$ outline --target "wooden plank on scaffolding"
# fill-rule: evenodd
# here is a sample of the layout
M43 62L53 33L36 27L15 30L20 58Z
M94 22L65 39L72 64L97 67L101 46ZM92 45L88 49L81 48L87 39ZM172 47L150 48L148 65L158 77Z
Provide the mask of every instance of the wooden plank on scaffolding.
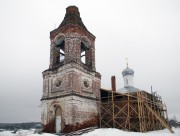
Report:
M138 111L139 115L138 113L139 121L139 128L140 126L139 130L140 132L144 132L144 126L143 117L142 104L142 99L141 92L137 92L138 104Z
M138 113L135 106L134 107L131 105L129 105L131 109L131 112L130 113L134 111L134 114L135 112L138 116Z
M128 114L124 111L125 109L128 105L126 105L128 104L124 105L124 107L119 107L116 105L114 106L118 109L119 109L118 113L115 114L115 117L119 115L117 114L123 113L127 115Z
M127 118L128 124L128 129L131 130L130 125L130 111L129 106L130 108L130 103L129 92L128 94L128 114ZM126 121L126 123L127 123L127 122Z
M106 109L105 107L101 106L101 108L105 110L104 114L107 113L110 115L112 114L109 112L111 109L112 108Z
M103 124L104 122L104 126L101 127L105 127L106 124L110 129L111 127L109 124L109 122L112 120L110 120L107 122L106 123L103 119L102 122Z
M115 120L114 107L114 93L112 89L112 118L113 124L113 128L115 128Z
M123 129L125 129L125 127L122 127L124 126L115 120L116 125L116 128ZM118 128L117 126L118 124L119 126Z
M165 121L165 120L158 115L153 109L150 109L152 108L147 105L149 104L144 103L144 104L148 110L150 110L155 116L164 126L165 127L172 133L174 133L174 132L171 128Z
M151 130L154 130L155 124L154 116L151 112ZM149 97L151 97L151 104L150 102L151 106L151 109L153 109L154 104L153 106L154 102L154 98L153 94Z
M138 105L138 111L139 123L139 131L142 132L141 125L142 124L141 121L141 116L140 112L141 114L140 109L140 101L139 92L137 92Z

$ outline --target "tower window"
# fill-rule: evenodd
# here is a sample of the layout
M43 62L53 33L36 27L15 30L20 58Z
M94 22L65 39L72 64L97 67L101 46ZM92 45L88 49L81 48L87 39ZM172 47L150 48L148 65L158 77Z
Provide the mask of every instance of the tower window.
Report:
M65 55L64 51L61 49L60 50L60 62L64 61Z
M128 84L128 79L126 79L126 84Z
M81 44L81 62L85 64L86 64L86 52L88 49L87 45L85 45L82 41Z
M84 50L81 54L81 60L85 65L85 52Z
M58 53L57 54L56 62L58 63L63 62L65 58L64 45L65 43L63 39L57 46Z

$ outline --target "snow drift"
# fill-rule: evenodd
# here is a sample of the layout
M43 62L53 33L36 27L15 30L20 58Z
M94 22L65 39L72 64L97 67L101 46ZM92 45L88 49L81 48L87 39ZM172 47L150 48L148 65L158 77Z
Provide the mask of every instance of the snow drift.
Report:
M105 128L107 129L97 129L91 132L81 135L82 136L180 136L180 128L173 128L173 129L175 133L173 134L170 133L167 129L155 131L147 132L148 133L132 132L122 131L122 130L110 128ZM0 132L0 136L57 136L57 135L45 133L41 134L33 134L35 130L20 130L15 133L12 132L14 131L6 131Z

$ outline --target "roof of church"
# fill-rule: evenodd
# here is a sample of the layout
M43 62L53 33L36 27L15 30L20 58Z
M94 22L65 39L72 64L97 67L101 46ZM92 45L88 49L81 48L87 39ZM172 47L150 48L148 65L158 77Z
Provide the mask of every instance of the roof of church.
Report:
M85 25L84 25L80 16L80 11L79 13L78 7L74 6L70 6L66 8L66 13L64 19L61 23L59 27L62 27L68 24L78 25L79 26L85 29L86 31L87 29Z
M117 92L126 93L134 92L141 91L143 90L136 88L132 86L126 86L128 87L121 88L117 90Z
M134 70L132 69L127 66L127 68L122 71L122 75L124 76L129 75L134 75Z
M80 13L78 7L74 6L70 6L66 8L66 12L65 16L63 20L59 26L59 27L55 29L50 32L50 37L53 38L62 30L65 30L69 28L65 26L71 26L71 28L79 27L80 28L83 30L84 30L85 33L92 38L95 39L95 36L90 32L88 30L84 24L80 16Z

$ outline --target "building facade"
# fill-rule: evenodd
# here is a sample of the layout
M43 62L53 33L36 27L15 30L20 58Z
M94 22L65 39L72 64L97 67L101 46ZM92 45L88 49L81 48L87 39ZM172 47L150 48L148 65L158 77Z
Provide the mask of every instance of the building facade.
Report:
M81 20L79 11L77 7L73 6L66 7L66 14L63 21L58 28L50 32L50 39L51 43L50 48L50 63L49 68L43 72L43 95L41 100L42 102L42 119L43 128L45 132L54 132L58 133L63 132L71 132L80 129L88 127L97 125L98 108L98 104L100 95L99 92L101 84L101 75L96 71L95 64L95 36L89 32Z

